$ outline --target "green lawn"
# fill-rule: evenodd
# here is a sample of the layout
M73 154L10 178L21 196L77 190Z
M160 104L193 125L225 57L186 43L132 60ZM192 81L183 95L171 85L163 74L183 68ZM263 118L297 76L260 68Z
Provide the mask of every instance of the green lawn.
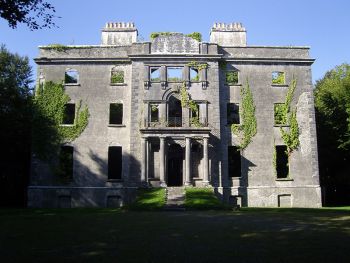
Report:
M165 188L146 188L144 189L138 189L137 196L135 202L128 206L127 209L134 210L143 210L150 211L159 210L163 208L165 204Z
M140 262L318 262L350 262L350 209L262 209L246 208L239 211L197 211L175 212L138 212L108 209L0 209L0 262Z
M185 208L189 210L221 210L226 208L226 207L215 195L212 188L186 188L185 191Z

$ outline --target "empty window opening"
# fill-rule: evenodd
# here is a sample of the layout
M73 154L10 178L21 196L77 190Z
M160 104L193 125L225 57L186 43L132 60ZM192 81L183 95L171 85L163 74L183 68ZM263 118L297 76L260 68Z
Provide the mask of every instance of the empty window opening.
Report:
M275 103L274 106L274 121L275 125L281 125L286 124L287 120L286 117L285 104L283 103Z
M182 68L180 67L168 67L167 70L167 80L170 82L177 82L182 81Z
M62 146L60 150L59 159L59 176L64 180L68 180L68 181L72 180L73 176L73 150L74 150L72 146Z
M66 70L65 75L65 84L77 84L78 82L78 71L73 69L68 69L70 70Z
M150 104L150 121L153 122L159 122L159 105L157 104Z
M118 146L110 146L108 149L108 179L121 179L122 177L122 147Z
M238 84L238 71L226 71L225 75L226 79L227 80L225 80L228 85L231 85Z
M111 83L113 84L124 83L124 71L113 69L112 68L111 75Z
M169 99L168 104L168 126L171 127L181 127L182 125L182 110L181 101L175 97L173 96L172 95Z
M272 72L272 84L285 84L285 73L283 72L274 71L276 72Z
M159 82L160 80L160 68L158 67L150 67L150 80L153 82Z
M190 80L193 81L199 81L199 70L194 68L190 68Z
M277 145L275 146L276 152L276 168L277 178L287 178L289 174L289 168L287 147L284 145Z
M62 124L64 124L73 125L75 120L75 104L69 103L71 104L65 104L63 118Z
M240 124L239 108L239 104L235 103L228 103L227 106L227 123L228 125L235 124Z
M123 122L123 104L119 103L111 103L110 105L110 109L109 124L122 124Z
M228 169L229 177L241 177L241 154L240 149L236 146L228 146Z
M281 194L283 195L278 195L278 207L292 207L292 196L289 194Z

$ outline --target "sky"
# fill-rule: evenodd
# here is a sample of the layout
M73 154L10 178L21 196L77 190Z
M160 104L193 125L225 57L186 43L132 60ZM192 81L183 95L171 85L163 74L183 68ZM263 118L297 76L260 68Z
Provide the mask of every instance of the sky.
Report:
M200 32L203 37L203 41L209 41L209 35L210 29L214 22L241 22L247 30L247 39L248 45L293 46L311 46L310 55L316 60L312 67L314 82L323 77L327 71L345 62L350 63L350 0L222 0L218 1L194 0L152 0L148 1L142 0L101 0L97 1L75 0L46 0L55 7L57 15L61 17L54 20L58 28L45 29L30 31L25 25L20 25L15 29L11 29L4 19L0 19L0 43L5 44L6 48L23 56L28 56L34 71L37 69L33 60L38 54L38 46L56 43L67 45L89 45L100 44L101 28L108 22L134 22L138 30L139 38L148 41L150 33L160 31L166 31L187 33Z

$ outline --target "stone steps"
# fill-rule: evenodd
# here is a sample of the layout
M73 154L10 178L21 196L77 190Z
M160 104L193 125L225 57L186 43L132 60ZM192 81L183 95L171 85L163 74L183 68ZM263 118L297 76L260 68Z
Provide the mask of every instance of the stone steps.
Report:
M166 203L164 209L166 211L184 211L185 209L184 205L185 197L185 191L184 187L167 187L166 190Z

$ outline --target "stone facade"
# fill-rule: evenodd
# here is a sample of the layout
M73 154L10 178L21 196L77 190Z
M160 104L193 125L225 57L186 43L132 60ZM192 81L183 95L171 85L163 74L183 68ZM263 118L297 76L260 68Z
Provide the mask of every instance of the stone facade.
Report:
M319 182L311 64L315 61L309 57L309 47L276 47L247 45L245 28L239 23L215 23L211 30L210 43L200 42L181 33L161 34L150 42L137 42L137 30L133 23L108 23L102 30L102 44L94 46L67 46L64 51L45 46L39 47L40 53L36 61L38 65L38 81L63 82L67 69L74 69L79 73L78 83L64 85L72 103L81 101L88 106L90 114L89 124L80 137L70 144L73 148L73 178L71 182L64 184L58 182L48 165L33 158L31 182L28 189L29 207L41 207L119 206L134 200L137 187L162 186L178 186L213 187L217 195L225 202L236 202L244 206L271 207L283 206L302 207L321 207L321 196ZM237 136L233 135L227 121L227 103L241 103L240 91L247 81L253 94L257 124L257 133L248 147L241 152L241 173L237 178L229 175L228 146L240 144ZM291 107L296 107L300 134L300 147L289 156L289 177L277 179L273 160L275 145L283 145L280 128L274 121L274 103L284 103L287 91L293 78L298 81ZM122 146L122 166L121 177L117 179L108 178L108 150L110 146ZM191 125L192 110L179 106L181 95L179 91L182 84L199 109L197 118L202 125ZM110 103L123 103L122 123L117 125L109 124ZM273 72L284 72L285 83L277 85L272 84L271 77ZM111 73L114 69L124 73L123 83L111 83ZM238 82L226 84L226 71L238 71ZM208 65L203 69L194 72L189 65L192 61ZM175 78L169 76L173 70ZM190 74L198 74L194 79Z

